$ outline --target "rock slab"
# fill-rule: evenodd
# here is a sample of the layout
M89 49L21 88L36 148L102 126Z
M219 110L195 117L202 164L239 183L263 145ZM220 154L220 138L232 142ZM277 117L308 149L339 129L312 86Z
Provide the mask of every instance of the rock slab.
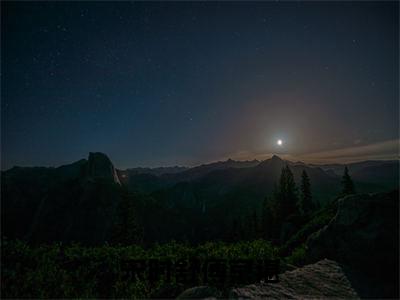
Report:
M230 298L247 298L252 299L257 298L280 299L299 299L322 298L332 298L351 299L360 298L352 286L341 266L335 261L324 259L314 264L308 265L301 268L283 273L279 277L279 283L266 283L254 284L242 287L235 288L230 291Z

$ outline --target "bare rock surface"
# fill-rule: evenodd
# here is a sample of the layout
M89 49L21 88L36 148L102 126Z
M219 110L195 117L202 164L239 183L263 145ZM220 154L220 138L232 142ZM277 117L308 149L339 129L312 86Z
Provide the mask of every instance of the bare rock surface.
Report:
M222 295L220 291L213 287L205 286L197 286L199 287L194 287L186 290L177 297L177 299L216 299Z
M350 195L339 200L337 214L327 226L310 236L307 242L307 262L312 263L327 258L338 262L344 266L349 279L361 298L399 298L399 195L397 191L387 193Z
M399 210L399 198L398 191L387 193L351 195L339 200L337 214L327 226L314 234L307 240L308 253L308 257L311 263L319 260L323 258L328 258L350 266L365 266L371 263L370 255L373 253L377 256L374 260L377 264L382 264L390 265L395 263L394 258L398 257L399 230L398 226ZM378 262L378 258L382 260Z
M279 283L264 283L254 284L242 287L235 288L230 291L230 298L245 298L292 299L327 298L353 299L360 296L356 293L341 266L335 261L324 259L314 264L308 265L301 268L283 273L279 277Z
M101 178L113 181L115 183L121 185L117 172L108 156L102 153L98 152L90 152L88 160L86 167L85 174L88 178Z

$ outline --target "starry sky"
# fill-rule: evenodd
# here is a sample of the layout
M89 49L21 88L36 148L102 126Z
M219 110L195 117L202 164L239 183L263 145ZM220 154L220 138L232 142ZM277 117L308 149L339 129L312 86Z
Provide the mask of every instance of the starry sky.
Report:
M89 151L105 152L118 168L141 166L192 165L223 159L263 159L274 153L295 159L324 162L398 157L399 121L399 2L99 2L3 2L1 6L1 124L2 170L15 166L56 166L87 157ZM279 138L284 142L280 147L276 142Z

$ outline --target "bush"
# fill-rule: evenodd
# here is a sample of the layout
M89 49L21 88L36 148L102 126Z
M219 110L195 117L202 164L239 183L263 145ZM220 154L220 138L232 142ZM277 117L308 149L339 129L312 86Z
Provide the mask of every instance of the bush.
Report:
M84 247L77 244L73 244L66 246L59 243L49 245L31 246L21 241L10 241L4 240L2 244L2 263L1 291L3 298L147 298L160 293L165 293L169 290L177 293L184 288L173 281L168 284L164 284L162 276L158 282L151 284L147 281L128 277L121 268L121 262L130 259L168 259L174 261L180 259L197 258L201 260L214 259L277 259L277 250L269 242L264 240L246 241L230 244L219 242L210 242L194 247L182 243L172 242L146 249L136 245L124 246L113 246L107 245L96 247Z
M303 244L292 251L291 255L285 259L285 262L288 264L296 266L301 266L305 264L306 248L307 247Z

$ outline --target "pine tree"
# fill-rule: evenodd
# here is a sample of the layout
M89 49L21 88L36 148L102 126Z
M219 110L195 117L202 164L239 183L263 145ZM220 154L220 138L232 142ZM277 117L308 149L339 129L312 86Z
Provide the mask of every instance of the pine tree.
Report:
M274 185L273 195L272 199L265 198L263 204L262 225L265 238L274 240L279 239L282 225L288 217L298 214L297 201L298 203L297 190L293 174L287 164L282 170L278 185Z
M270 198L266 197L263 202L262 213L262 230L264 238L269 239L270 239L274 238L276 234L277 218L277 214L275 202L274 199L276 198Z
M293 174L287 164L282 170L280 180L278 192L278 203L277 203L279 207L278 212L278 216L281 221L283 221L289 216L298 213L297 204L297 189L295 183Z
M233 219L232 224L232 241L238 241L242 239L243 233L241 221L240 217L237 219Z
M139 224L136 219L134 204L134 200L131 195L123 194L120 200L117 211L117 218L112 230L111 242L114 244L129 245L139 243L141 243L143 239L143 228Z
M301 177L301 196L299 202L299 208L302 214L309 214L315 207L313 203L312 198L310 182L309 178L305 170L303 170Z
M254 209L253 213L252 220L253 238L255 239L259 238L259 225L257 213Z
M254 236L254 232L252 216L253 215L249 214L244 218L244 224L243 233L244 233L242 238L245 240L252 240Z
M348 172L348 170L347 166L345 166L344 173L341 183L342 183L342 194L343 196L346 195L354 194L355 192L354 185L352 180Z

